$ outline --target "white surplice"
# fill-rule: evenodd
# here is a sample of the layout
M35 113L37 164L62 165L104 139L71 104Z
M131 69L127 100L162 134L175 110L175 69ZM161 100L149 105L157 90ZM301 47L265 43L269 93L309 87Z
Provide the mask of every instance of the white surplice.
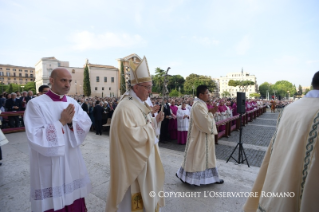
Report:
M67 102L53 101L48 95L43 95L33 99L28 102L24 116L24 120L28 142L30 147L30 184L31 189L30 193L31 209L34 212L43 211L51 209L58 210L63 208L67 205L71 205L76 200L87 196L91 190L91 185L87 170L79 147L83 142L91 126L91 121L88 115L83 111L81 107L74 99L67 97ZM62 112L71 102L75 107L75 114L73 118L73 132L67 125L63 126L59 120Z
M189 118L184 118L183 120L184 115L190 116L190 111L188 109L182 110L180 107L177 112L177 125L178 131L188 131L189 125Z

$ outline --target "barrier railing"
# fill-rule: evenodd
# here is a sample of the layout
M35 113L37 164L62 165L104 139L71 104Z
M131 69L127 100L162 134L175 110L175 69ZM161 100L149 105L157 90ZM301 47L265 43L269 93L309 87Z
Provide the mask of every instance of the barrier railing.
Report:
M8 111L6 112L2 112L0 115L5 120L1 121L3 122L2 125L4 124L4 121L8 121L9 123L9 117L12 116L19 116L23 117L24 113L24 111L18 111L14 112L12 111ZM20 132L25 131L25 127L16 127L12 128L11 127L7 128L3 128L2 131L5 135L7 133Z
M222 137L226 137L228 138L231 134L231 132L235 130L239 130L240 122L239 115L237 115L223 120L216 122L216 126L218 130L219 126L225 125L225 130L220 131L216 136L215 134L215 143L218 144L218 139ZM261 115L266 112L266 106L258 108L246 112L246 113L242 115L242 126L244 126L255 119Z

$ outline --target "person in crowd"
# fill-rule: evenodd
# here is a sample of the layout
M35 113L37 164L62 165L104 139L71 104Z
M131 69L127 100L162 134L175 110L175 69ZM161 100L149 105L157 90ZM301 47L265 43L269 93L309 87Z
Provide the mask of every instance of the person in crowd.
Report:
M177 116L176 118L178 108L175 104L175 100L171 100L170 111L171 115L171 119L169 120L169 124L168 128L170 136L171 141L172 140L176 140L177 138Z
M244 207L244 212L267 211L296 211L300 212L317 211L319 206L319 184L318 180L319 172L319 161L317 157L319 153L318 137L319 133L318 121L319 117L319 71L314 74L312 81L313 90L309 91L305 97L289 105L282 110L278 117L276 130L271 140L254 184L252 190L254 197L249 197ZM263 195L268 193L281 195L289 193L289 197Z
M199 85L196 90L196 98L191 110L186 148L185 149L184 158L182 165L176 173L176 177L187 184L199 186L202 185L215 183L220 184L225 182L221 179L220 179L216 165L215 142L215 136L217 133L216 124L213 116L217 109L217 106L209 110L208 111L206 103L209 97L208 88L204 85Z
M97 101L94 110L93 114L94 114L95 125L96 135L102 135L102 127L103 123L102 123L104 111L104 108L101 106L103 106L103 102L101 102Z
M71 72L64 68L56 68L51 73L50 79L51 89L46 94L28 101L24 117L27 138L30 149L30 189L31 211L36 212L70 211L85 212L87 211L84 198L88 195L91 190L91 185L87 170L79 147L83 143L91 125L90 119L74 99L66 96L70 89L72 78Z
M110 158L110 179L106 210L107 212L124 211L146 211L151 212L159 211L160 207L164 207L164 198L158 195L151 197L148 192L152 191L157 194L163 190L164 182L164 170L159 153L158 144L158 136L160 123L164 117L163 111L155 117L150 117L151 108L145 103L152 90L152 81L145 56L137 68L130 60L130 90L123 95L113 115L110 131L110 146L109 150Z
M178 129L177 136L178 144L186 145L187 136L189 125L189 120L190 112L187 108L186 110L186 103L184 100L180 109L178 109L177 114L177 125Z
M89 116L91 120L92 124L90 130L95 130L95 120L94 109L96 105L97 104L93 101L89 109Z
M86 112L88 114L89 113L89 109L87 101L83 99L83 102L81 106L84 112Z
M24 111L25 111L27 102L28 95L27 97L27 91L23 91L22 93L22 97L20 98L21 104L21 110Z
M168 105L167 98L165 98L164 101L163 111L164 113L164 119L161 124L161 125L160 142L165 143L167 143L169 139L168 137L169 121L171 117L170 106Z
M15 92L17 96L17 97L15 98L20 99L21 95L19 91Z
M45 94L46 93L50 90L50 87L47 85L41 85L38 89L38 94L41 95Z
M34 98L33 93L33 91L29 90L28 92L27 101L28 104L28 100L29 101Z
M7 100L6 103L5 108L7 108L7 111L20 111L21 109L21 104L20 100L16 99L16 93L11 93L12 98ZM18 127L20 126L20 123L19 116L9 116L9 124L11 128Z
M223 120L227 119L227 113L226 115L227 110L227 106L226 108L224 100L220 100L219 107L218 105L218 110L220 113L220 119ZM226 125L224 124L222 125L220 125L218 131L220 132L226 129Z

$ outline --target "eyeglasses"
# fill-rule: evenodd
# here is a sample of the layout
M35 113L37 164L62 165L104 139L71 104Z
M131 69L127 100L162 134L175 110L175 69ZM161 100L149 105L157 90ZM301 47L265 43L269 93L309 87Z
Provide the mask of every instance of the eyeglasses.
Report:
M136 85L142 86L148 90L152 90L152 85L150 86L146 86L138 84Z

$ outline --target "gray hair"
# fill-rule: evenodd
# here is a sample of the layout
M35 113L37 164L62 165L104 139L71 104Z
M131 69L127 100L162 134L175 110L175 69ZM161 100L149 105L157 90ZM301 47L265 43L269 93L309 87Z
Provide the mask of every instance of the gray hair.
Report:
M18 95L14 92L12 92L11 95Z

